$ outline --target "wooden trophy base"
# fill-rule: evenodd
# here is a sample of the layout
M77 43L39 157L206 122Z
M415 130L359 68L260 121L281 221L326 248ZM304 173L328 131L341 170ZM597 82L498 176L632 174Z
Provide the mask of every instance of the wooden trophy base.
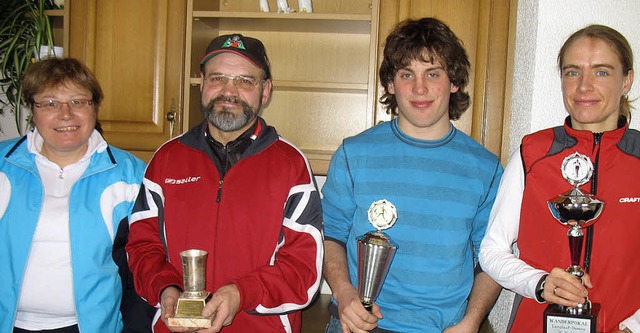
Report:
M544 312L544 333L596 333L597 321L597 317L600 310L600 304L593 303L590 310L586 310L581 314L574 314L568 313L554 305L548 305Z
M194 317L188 318L182 318L176 317L168 318L168 326L174 327L193 328L211 328L214 317L205 317L201 316L198 318Z

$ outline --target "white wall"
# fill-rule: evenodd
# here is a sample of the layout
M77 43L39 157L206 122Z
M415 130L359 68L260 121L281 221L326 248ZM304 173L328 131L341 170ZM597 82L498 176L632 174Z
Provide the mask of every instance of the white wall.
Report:
M566 116L561 96L560 79L556 61L559 50L566 38L575 31L589 24L600 24L607 25L619 31L626 37L634 51L634 68L640 68L640 3L636 0L519 0L517 19L512 107L509 143L510 153L517 149L521 139L526 134L545 128L560 125ZM636 73L636 82L629 95L631 101L640 97L640 77ZM640 115L638 110L632 110L631 128L640 128ZM638 107L638 102L632 102L632 106Z

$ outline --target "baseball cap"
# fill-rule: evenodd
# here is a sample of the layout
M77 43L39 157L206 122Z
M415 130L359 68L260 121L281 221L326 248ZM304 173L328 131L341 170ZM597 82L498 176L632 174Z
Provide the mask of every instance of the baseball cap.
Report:
M221 53L227 52L236 54L241 56L248 60L258 67L264 70L267 79L271 79L270 64L266 54L265 48L263 44L260 40L250 37L243 36L242 34L230 34L217 37L211 41L200 64L201 72L204 72L204 68L207 61Z

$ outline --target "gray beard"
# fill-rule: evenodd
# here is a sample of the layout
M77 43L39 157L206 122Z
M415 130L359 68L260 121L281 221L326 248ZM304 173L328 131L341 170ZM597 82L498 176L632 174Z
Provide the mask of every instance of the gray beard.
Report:
M233 132L241 129L253 121L257 116L257 111L255 110L245 102L237 99L238 98L230 98L219 96L211 101L206 105L200 105L205 119L216 128L224 132ZM239 115L236 115L230 111L230 107L224 107L219 111L215 111L215 103L220 101L229 101L241 104L243 112Z

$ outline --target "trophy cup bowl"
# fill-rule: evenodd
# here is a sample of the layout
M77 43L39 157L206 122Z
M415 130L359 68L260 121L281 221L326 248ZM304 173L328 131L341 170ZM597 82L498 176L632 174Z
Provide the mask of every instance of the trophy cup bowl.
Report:
M192 249L180 252L183 271L184 289L178 300L174 316L168 319L169 326L193 328L210 328L214 317L202 317L202 312L207 302L210 298L211 294L205 290L205 279L207 252L202 250Z
M579 188L573 188L568 192L560 195L554 199L547 202L552 215L563 225L572 227L574 223L579 227L587 227L593 224L602 211L604 203L596 198L592 195L583 193Z
M376 231L367 233L357 238L358 260L358 293L364 307L370 312L374 303L378 296L392 260L398 247L388 236L380 231Z
M585 194L577 187L547 202L549 208L553 216L563 225L569 227L568 233L571 259L571 266L566 270L580 279L584 276L584 272L579 264L584 236L582 228L592 225L600 215L604 206L604 203L590 194Z

